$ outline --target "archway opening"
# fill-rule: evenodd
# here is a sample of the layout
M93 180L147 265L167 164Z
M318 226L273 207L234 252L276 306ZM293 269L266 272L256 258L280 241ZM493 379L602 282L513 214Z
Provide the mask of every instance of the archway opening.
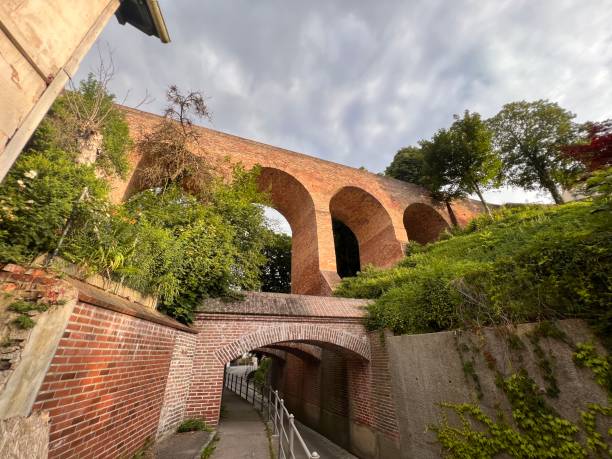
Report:
M263 206L266 223L269 229L269 232L266 245L264 248L263 253L267 260L261 268L260 274L261 292L286 293L291 293L291 280L292 242L291 229L289 223L283 215L275 209L267 206Z
M422 244L426 244L437 240L442 232L449 228L448 224L445 220L432 206L421 203L415 203L408 206L404 212L403 221L406 231L408 239Z
M332 227L334 238L334 244L337 268L337 272L340 278L355 276L360 270L359 244L357 238L351 229L340 220L336 219L332 219Z
M260 172L258 183L260 190L266 192L269 198L269 204L281 214L286 219L291 231L291 292L301 294L320 294L322 289L319 271L319 264L316 219L314 202L308 190L296 178L284 171L275 168L263 167Z
M353 233L358 243L359 266L362 268L369 264L381 267L389 266L401 259L403 255L400 242L396 238L393 224L390 215L377 198L360 188L349 186L340 189L331 199L329 208L332 219L341 222Z
M255 406L262 405L260 394L277 391L289 413L293 414L295 426L308 442L308 446L312 449L313 432L307 438L304 431L305 425L341 448L350 449L350 429L352 416L351 401L353 395L350 386L359 389L351 373L364 372L364 362L349 351L329 343L314 341L290 341L275 343L255 349L228 363L225 368L224 383L225 388L222 395L222 423L224 414L228 414L227 404L235 404L236 395Z

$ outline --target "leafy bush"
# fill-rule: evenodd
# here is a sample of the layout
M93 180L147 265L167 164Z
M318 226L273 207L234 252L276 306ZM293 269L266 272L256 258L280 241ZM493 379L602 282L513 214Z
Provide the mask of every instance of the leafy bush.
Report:
M247 172L238 167L234 170L232 183L226 183L208 176L197 195L190 193L189 183L194 177L192 167L182 169L182 181L165 180L162 187L153 187L139 193L122 205L113 205L107 200L108 184L100 175L121 174L127 166L126 151L130 144L127 125L104 85L90 76L77 91L70 91L59 98L33 137L28 151L21 155L0 187L0 262L9 261L26 264L41 254L59 250L59 255L94 273L98 273L145 293L158 295L161 310L185 323L191 322L195 307L205 297L235 296L239 289L256 290L260 284L260 268L265 261L264 249L270 237L264 219L263 209L253 203L266 201L266 197L257 191L257 169ZM95 133L103 135L93 165L77 164L78 154ZM194 161L204 161L189 151L184 151ZM189 130L191 125L188 121L182 128Z
M40 151L31 150L22 154L11 169L5 180L0 186L0 260L21 263L27 263L39 254L52 251L56 248L63 229L76 207L79 198L86 187L92 201L105 198L107 193L107 184L96 177L93 166L75 164L70 153L54 148L50 148Z
M122 111L114 104L115 96L108 93L104 82L97 79L91 72L86 79L81 81L78 88L65 92L55 101L48 114L43 120L33 136L30 147L38 151L54 148L59 149L76 157L84 146L88 144L97 134L102 136L101 143L97 149L95 161L98 169L109 175L124 176L128 169L126 154L131 144L131 140L129 136L129 128Z
M578 317L593 321L604 336L612 334L612 313L608 307L612 302L611 270L612 264L611 240L612 236L609 215L605 212L593 213L594 205L588 201L558 206L528 206L504 208L490 216L477 217L464 229L456 230L444 240L413 251L393 269L367 269L355 278L344 279L335 295L377 299L369 310L368 324L370 328L388 327L397 333L420 333L457 328L469 325L482 325L549 318Z

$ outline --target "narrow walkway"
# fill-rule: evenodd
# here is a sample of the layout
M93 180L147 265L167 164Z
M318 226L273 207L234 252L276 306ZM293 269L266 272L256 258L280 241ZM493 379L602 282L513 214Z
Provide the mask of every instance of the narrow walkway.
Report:
M255 409L232 392L226 389L223 393L221 418L218 428L219 441L215 450L211 457L213 459L270 459L269 445L264 423Z

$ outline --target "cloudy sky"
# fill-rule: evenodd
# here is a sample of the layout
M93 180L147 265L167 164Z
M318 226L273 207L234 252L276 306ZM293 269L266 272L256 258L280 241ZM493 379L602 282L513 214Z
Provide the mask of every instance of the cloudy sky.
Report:
M603 119L612 116L612 3L608 0L227 0L159 0L173 42L166 45L112 19L100 38L101 49L112 48L116 72L111 88L120 99L130 90L127 106L137 103L147 91L156 99L140 109L159 113L164 105L164 88L174 83L184 90L203 90L213 113L212 128L356 167L363 166L374 173L384 170L398 149L431 136L438 128L450 125L453 114L469 109L487 117L496 113L505 102L547 98L578 114L578 121ZM488 194L492 202L542 200L543 195L507 190ZM96 66L99 52L94 48L81 65L80 77Z

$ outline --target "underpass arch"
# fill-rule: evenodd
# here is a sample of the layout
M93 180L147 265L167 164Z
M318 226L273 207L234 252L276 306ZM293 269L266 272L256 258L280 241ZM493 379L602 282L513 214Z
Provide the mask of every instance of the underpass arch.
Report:
M369 361L371 357L370 345L368 340L364 337L360 337L334 328L309 324L299 324L265 328L246 335L235 341L215 351L215 356L220 363L224 365L245 353L258 348L285 342L303 342L320 346L329 346L358 360Z

